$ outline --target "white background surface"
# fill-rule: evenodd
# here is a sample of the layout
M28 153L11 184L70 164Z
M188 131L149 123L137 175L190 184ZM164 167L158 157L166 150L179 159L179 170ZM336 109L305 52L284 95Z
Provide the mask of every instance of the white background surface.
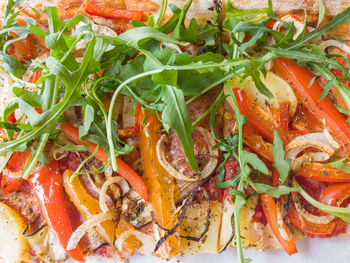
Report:
M346 263L350 262L350 237L336 237L338 238L324 239L309 239L305 238L296 242L299 253L289 256L282 250L272 250L263 252L259 252L252 250L244 250L245 257L250 258L256 263L294 263L298 262L307 263ZM163 261L155 257L149 256L142 256L136 255L130 259L130 263L164 263L168 262L199 263L214 263L218 262L223 263L233 263L238 262L237 254L235 248L231 248L221 254L215 255L209 254L190 256L169 261ZM96 259L89 258L86 263L109 263L115 261Z

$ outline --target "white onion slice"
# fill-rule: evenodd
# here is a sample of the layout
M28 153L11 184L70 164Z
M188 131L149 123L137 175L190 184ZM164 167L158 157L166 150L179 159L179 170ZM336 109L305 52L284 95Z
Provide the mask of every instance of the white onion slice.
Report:
M332 46L336 47L346 52L346 53L350 53L350 48L347 44L339 42L339 41L331 39L332 40L328 40L324 41L320 44L319 43L319 48L324 51L325 50L329 47Z
M307 152L309 153L305 153L301 156L293 160L293 162L291 166L292 170L297 170L307 163L318 162L322 162L327 160L330 158L329 154L328 154L324 152Z
M299 21L300 20L295 19L293 16L289 15L284 15L286 16L281 17L281 19L287 22L294 22L294 25L296 29L296 31L293 37L293 40L296 40L297 38L302 32L304 28L304 23ZM281 22L277 21L273 26L272 29L275 31L280 31L283 25Z
M146 255L151 255L156 245L155 239L151 236L145 233L139 231L135 229L130 229L126 231L125 231L120 235L118 237L115 241L114 243L116 247L119 251L123 251L123 244L126 239L131 236L135 236L142 244L142 246L135 251Z
M69 151L66 150L55 145L51 147L49 154L49 157L51 154L53 158L58 161L68 156L69 155Z
M108 211L108 209L106 201L107 191L109 186L116 183L120 185L123 179L121 176L116 176L114 177L109 177L104 183L101 188L99 198L99 206L103 213L107 213Z
M312 223L319 224L328 224L336 217L331 215L321 216L314 215L305 210L305 209L301 204L299 199L296 193L292 193L292 198L296 209L298 213L308 221Z
M177 179L185 181L197 181L202 180L208 177L214 170L218 162L217 158L209 158L208 162L200 173L200 177L189 177L184 175L174 168L168 161L165 155L166 135L162 135L158 141L156 147L157 157L159 161L163 168L167 170L169 174ZM197 130L205 137L210 149L216 144L213 139L207 130L201 127L196 127ZM217 149L213 150L210 150L210 156L218 156L219 153Z
M292 165L292 169L295 170L301 167L305 163L317 161L324 161L329 159L340 146L332 137L326 129L324 132L306 134L306 135L299 136L296 138L285 147L286 151L286 157L293 160ZM306 155L296 158L298 154L309 147L313 147L319 149L323 154L317 153L306 153Z
M82 224L75 230L70 238L66 248L67 250L71 250L75 248L78 244L80 240L88 230L89 230L103 222L109 220L113 220L117 218L117 214L115 213L110 212L106 213L100 213L93 216Z
M237 77L228 81L231 88L244 88L259 106L268 111L268 107L272 107L274 109L279 109L281 103L289 102L289 111L291 116L294 116L297 108L298 102L295 94L293 90L290 86L284 79L270 71L267 71L266 78L261 74L261 81L263 82L273 95L275 97L270 99L261 93L256 87L255 83L251 77L246 78L242 84L240 77ZM229 96L227 100L232 108L234 108L233 105L232 98ZM225 85L225 87L225 95L230 94Z
M284 222L283 219L280 205L276 205L277 222L279 231L281 235L284 240L289 241L291 238L291 236L287 234L287 233L283 226L284 226Z

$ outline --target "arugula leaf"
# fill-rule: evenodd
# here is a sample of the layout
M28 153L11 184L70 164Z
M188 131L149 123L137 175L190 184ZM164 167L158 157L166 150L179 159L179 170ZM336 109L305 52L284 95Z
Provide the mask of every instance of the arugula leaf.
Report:
M164 19L165 14L168 6L168 0L162 0L162 3L157 13L156 14L149 17L147 25L151 27L153 27L157 29L160 28Z
M55 140L54 139L54 144L59 147L70 152L83 152L88 151L92 148L84 145L61 145Z
M319 26L323 20L324 18L325 13L325 9L324 5L323 0L319 0L318 2L319 8L318 20L317 27L319 27Z
M188 0L186 4L184 6L180 14L180 16L177 24L174 29L173 33L173 37L182 41L197 42L197 38L196 38L198 26L196 21L195 19L191 19L189 27L188 26L187 30L184 23L187 12L191 5L193 0Z
M183 93L180 89L168 85L163 88L162 99L164 101L165 105L162 115L162 119L164 128L169 132L170 128L173 128L176 132L185 154L188 160L190 165L195 172L199 171L194 152L194 147L192 139L193 128L192 125L187 125L192 122L189 113L187 109Z
M84 125L79 127L79 136L82 137L86 136L87 135L92 124L95 118L94 119L95 112L94 107L90 104L88 104L84 106Z
M246 161L245 162L250 164L254 169L263 173L264 174L268 175L269 173L269 171L264 162L255 154L251 152L245 151L247 150L242 150L241 154L241 158Z
M279 175L280 181L282 185L288 177L291 163L291 159L285 159L285 152L283 146L283 144L277 131L275 129L274 132L274 140L272 148L274 157L274 163L273 165L276 169Z
M266 193L276 198L278 198L282 195L288 194L291 192L297 192L300 190L297 188L289 187L284 185L280 185L277 187L275 187L265 184L250 182L250 184L257 193L261 194Z

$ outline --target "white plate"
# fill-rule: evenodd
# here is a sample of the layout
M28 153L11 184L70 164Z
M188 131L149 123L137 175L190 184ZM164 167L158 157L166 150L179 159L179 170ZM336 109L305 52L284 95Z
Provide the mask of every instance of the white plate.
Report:
M336 237L338 238L324 239L315 238L311 239L305 238L296 242L299 253L289 256L282 250L272 250L263 252L259 252L251 249L244 251L245 257L251 259L256 263L294 263L298 262L307 263L331 263L350 262L350 251L349 247L350 243L350 237ZM198 255L194 256L189 256L169 261L163 261L158 258L150 256L144 256L136 255L130 259L130 263L163 263L168 262L199 263L213 263L217 262L224 263L233 263L238 262L237 254L235 248L231 248L223 253L217 255L211 254ZM89 258L86 263L110 263L115 261L103 259ZM66 262L72 263L73 261Z

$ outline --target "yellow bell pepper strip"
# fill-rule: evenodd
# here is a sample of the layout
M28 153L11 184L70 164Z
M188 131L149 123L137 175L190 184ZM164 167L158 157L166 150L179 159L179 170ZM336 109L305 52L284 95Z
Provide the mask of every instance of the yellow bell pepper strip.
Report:
M123 250L122 252L127 254L127 256L132 256L135 252L142 244L136 237L132 235L125 239L125 240L123 243ZM119 221L118 225L115 231L115 233L117 237L121 235L122 235L122 233L132 229L135 229L135 227L128 222L123 218L121 217Z
M71 170L66 170L63 175L63 184L66 191L69 197L85 219L86 221L93 216L102 212L99 206L98 200L92 197L87 191L81 182L79 177L75 178L71 183L70 179L73 173ZM110 221L103 221L100 225L96 227L96 230L105 241L112 245L114 241L114 234L116 226L116 222Z
M148 200L148 195L146 186L142 179L132 168L119 158L116 158L118 168L117 172L127 180L134 188L139 195L146 201ZM97 145L91 142L87 141L81 141L79 138L79 132L77 128L68 123L61 123L61 129L65 136L70 140L78 144L83 145L91 147L90 148L89 152L92 153L96 150ZM96 154L95 153L96 158L100 160L105 163L108 162L108 155L100 148L98 148Z
M164 229L171 229L178 221L174 214L176 208L174 198L174 181L172 176L160 165L156 152L156 145L161 135L159 132L161 129L160 123L155 113L151 112L145 112L146 115L145 124L139 135L139 144L144 171L143 177L150 195L149 197L152 205L156 222ZM162 246L162 249L166 247L168 256L171 257L178 255L181 248L181 241L177 233L168 237L166 241Z

